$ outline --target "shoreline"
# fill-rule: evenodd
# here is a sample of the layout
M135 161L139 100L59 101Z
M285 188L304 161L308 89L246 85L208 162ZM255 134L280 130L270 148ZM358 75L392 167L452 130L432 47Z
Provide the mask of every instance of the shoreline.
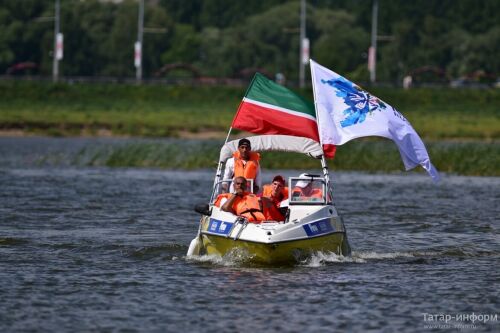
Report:
M227 132L219 131L203 131L199 132L181 131L176 132L176 135L170 136L161 136L157 137L147 136L139 136L123 134L114 134L110 129L102 128L92 132L87 130L83 130L78 134L71 133L70 135L64 135L60 133L56 135L51 134L50 131L28 131L20 129L0 129L0 137L72 137L93 138L91 137L100 138L170 138L193 139L223 139L227 136ZM238 136L245 136L243 133ZM231 135L232 138L235 135Z
M175 135L165 136L146 136L127 134L114 134L111 129L101 128L94 131L89 131L83 128L79 134L71 132L63 133L59 132L55 136L49 129L42 131L28 131L21 129L0 129L0 137L28 137L79 138L106 138L143 139L154 138L159 139L163 138L188 139L208 140L215 139L225 139L227 135L227 131L222 131L210 130L194 132L183 130L176 131ZM476 138L466 137L458 138L446 138L442 139L426 138L422 138L423 142L444 143L483 143L500 144L500 139L490 138ZM256 135L255 134L239 131L236 133L231 133L230 140ZM370 138L379 138L377 137L369 137L360 139L370 141ZM53 128L59 130L58 128Z
M69 165L78 166L137 167L191 170L215 166L224 138L219 137L219 132L197 133L180 137L166 137L110 136L108 132L101 132L102 136L49 136L38 133L25 133L21 131L2 131L1 139L4 162L8 163L10 155L13 161L17 161L24 167L28 165L37 166L43 165L52 166ZM500 140L476 140L468 138L448 140L424 140L425 145L433 163L439 171L449 174L469 176L500 176ZM334 159L328 161L332 169L347 171L384 172L396 172L404 170L400 155L396 145L392 141L382 138L364 138L351 141L339 147ZM300 154L291 155L283 152L276 152L264 158L267 169L313 169L317 167L317 160ZM246 135L246 133L240 132L231 137L232 140Z

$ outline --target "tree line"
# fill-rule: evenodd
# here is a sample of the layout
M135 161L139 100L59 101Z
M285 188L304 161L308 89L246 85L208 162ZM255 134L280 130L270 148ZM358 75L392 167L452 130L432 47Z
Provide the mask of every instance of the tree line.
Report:
M296 0L154 0L146 2L144 21L143 64L144 77L178 76L194 74L211 77L239 77L258 69L268 75L282 73L290 80L297 80L299 68L299 24L300 2ZM480 71L486 77L496 78L500 68L500 0L425 0L405 1L379 0L377 67L377 80L387 82L401 82L402 78L410 73L428 80L443 80L447 77L458 77ZM97 76L134 77L134 45L137 38L138 2L133 0L116 1L82 0L61 0L60 27L64 37L64 58L59 65L62 76ZM311 57L325 66L356 81L364 82L368 80L367 53L370 42L372 18L372 0L307 0L306 29L310 44ZM54 21L54 0L0 0L0 73L50 75L52 68ZM32 63L31 67L16 71L15 64ZM192 68L191 72L179 69L167 72L164 68ZM183 64L179 66L164 67L173 64Z

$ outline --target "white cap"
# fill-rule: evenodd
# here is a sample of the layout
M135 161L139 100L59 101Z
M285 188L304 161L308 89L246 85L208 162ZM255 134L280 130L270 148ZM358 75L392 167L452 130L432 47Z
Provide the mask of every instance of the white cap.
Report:
M310 184L312 182L305 180L300 180L294 185L301 188L304 188ZM299 176L301 178L309 179L308 174L306 173L304 173Z

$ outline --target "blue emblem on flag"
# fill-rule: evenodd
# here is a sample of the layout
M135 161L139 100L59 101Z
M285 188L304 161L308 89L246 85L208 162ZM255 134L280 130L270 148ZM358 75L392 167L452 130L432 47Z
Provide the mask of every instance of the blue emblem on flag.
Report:
M308 237L328 233L334 231L329 219L326 219L322 220L304 225L303 227Z
M339 78L328 80L321 80L322 84L327 84L335 90L337 96L343 99L348 108L342 112L346 116L340 123L343 128L356 124L364 122L368 113L369 114L376 110L382 111L386 109L386 105L382 101L363 90L358 86L342 77L337 77Z

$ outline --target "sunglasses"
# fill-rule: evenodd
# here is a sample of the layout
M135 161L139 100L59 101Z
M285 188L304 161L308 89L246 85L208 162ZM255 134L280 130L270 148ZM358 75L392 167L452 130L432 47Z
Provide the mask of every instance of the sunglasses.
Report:
M243 185L246 183L242 182L235 182L234 185Z
M272 184L278 187L282 187L285 185L280 184L282 183L275 182Z

